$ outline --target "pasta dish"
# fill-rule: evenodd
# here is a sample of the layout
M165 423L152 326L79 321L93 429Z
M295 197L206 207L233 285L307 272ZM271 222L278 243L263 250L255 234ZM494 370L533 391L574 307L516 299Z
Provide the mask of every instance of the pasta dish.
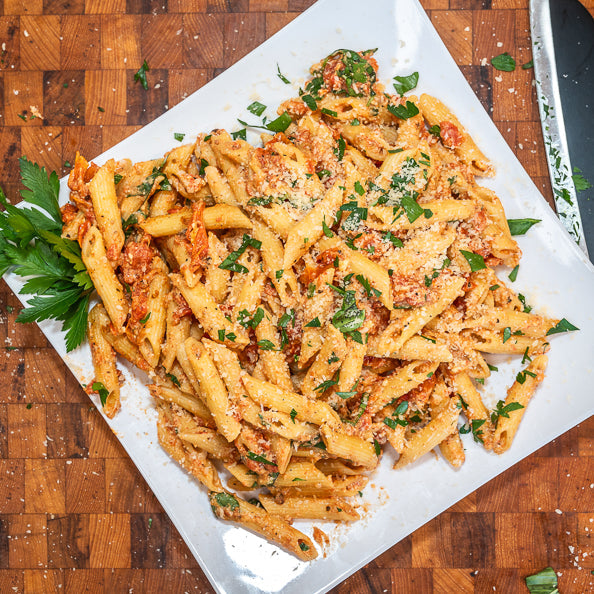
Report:
M387 448L396 452L396 470L437 448L448 463L459 468L465 457L461 432L498 454L509 449L531 395L545 376L549 335L564 330L566 322L537 315L510 285L517 274L521 253L514 238L523 220L510 226L498 197L475 179L494 175L494 169L450 109L431 95L404 95L416 85L415 76L397 78L395 95L378 82L374 51L338 50L314 66L300 95L281 104L274 119L262 118L261 147L247 143L245 128L231 134L218 128L153 160L136 163L110 160L100 167L78 155L69 179L70 202L62 208L63 237L79 242L83 261L102 301L89 312L88 334L96 376L87 391L98 393L105 413L112 417L120 407L121 378L115 360L119 355L147 373L158 412L158 433L161 446L205 487L215 515L242 525L270 539L305 561L318 555L312 539L291 525L298 518L351 522L359 519L358 498ZM494 410L487 410L479 388L496 369L483 357L490 352L521 356L524 367ZM511 268L510 283L495 276L494 266ZM247 109L258 118L265 114L266 106L256 101ZM323 545L324 535L316 528L313 538Z

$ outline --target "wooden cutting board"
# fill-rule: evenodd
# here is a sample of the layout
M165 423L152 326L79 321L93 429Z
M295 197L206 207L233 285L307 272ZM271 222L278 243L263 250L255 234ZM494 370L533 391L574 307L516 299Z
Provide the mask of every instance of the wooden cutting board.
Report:
M212 592L211 586L153 495L103 420L36 326L15 324L19 303L2 281L0 292L0 386L0 592L53 593ZM17 157L24 155L64 175L77 150L92 158L160 115L250 51L313 3L307 0L0 0L0 184L15 203L19 186ZM559 572L562 593L594 591L594 463L594 419L590 419L507 471L411 535L336 588L334 592L381 593L524 592L523 577L550 565ZM490 115L539 188L552 204L533 83L533 70L519 68L510 74L493 70L488 59L507 50L522 65L531 59L527 0L421 0L438 31ZM148 91L134 83L134 74L145 58L150 66ZM594 0L587 0L586 5L594 13Z

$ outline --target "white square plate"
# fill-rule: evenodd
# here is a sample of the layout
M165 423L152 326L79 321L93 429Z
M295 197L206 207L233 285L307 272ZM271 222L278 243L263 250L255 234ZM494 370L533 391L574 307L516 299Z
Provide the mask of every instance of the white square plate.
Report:
M333 540L328 555L306 565L259 537L213 516L204 489L165 454L158 444L155 423L156 415L141 374L125 368L126 382L122 390L122 409L115 419L107 421L158 498L218 592L259 592L310 593L326 591L401 539L498 474L592 414L592 394L594 350L594 320L591 303L594 292L594 268L572 242L480 104L416 0L376 0L366 3L363 11L360 1L322 0L220 76L150 124L99 157L96 162L127 157L135 161L158 157L175 144L173 132L197 133L219 127L238 129L237 117L254 120L245 107L256 99L269 106L268 114L272 116L279 102L296 94L310 66L337 48L366 49L376 47L381 79L388 84L392 76L420 72L418 91L432 93L452 108L496 167L498 176L487 184L498 193L510 218L533 217L543 221L518 240L525 254L515 286L537 310L575 323L582 331L554 337L547 377L530 404L511 451L499 457L475 445L470 434L464 437L468 460L458 472L431 455L399 472L392 471L390 455L386 456L365 495L372 511L365 519L351 526L321 525ZM57 323L43 323L40 327L81 383L88 382L93 375L89 348L85 345L67 356L62 334ZM483 395L491 405L504 396L519 367L503 363L507 370L493 374ZM10 274L6 280L15 293L22 287L21 280ZM277 66L294 84L286 85L276 76ZM311 534L311 523L299 522L298 527ZM61 201L66 202L68 194L62 179Z

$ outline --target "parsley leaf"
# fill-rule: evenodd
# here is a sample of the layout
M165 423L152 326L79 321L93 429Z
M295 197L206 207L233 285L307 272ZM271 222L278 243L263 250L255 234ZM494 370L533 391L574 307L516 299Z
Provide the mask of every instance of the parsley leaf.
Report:
M516 63L513 57L509 53L505 52L505 53L499 55L492 58L491 61L492 66L496 69L502 71L510 72L515 70Z
M265 339L261 340L260 339L257 343L258 347L262 350L277 350L274 344L274 343L269 340Z
M176 133L178 132L174 133L174 137L178 142L182 142L185 136L185 134L183 133Z
M80 248L77 242L61 237L62 223L58 202L59 182L55 171L48 175L47 171L23 157L19 160L24 188L21 194L26 203L36 205L37 209L17 208L9 203L0 188L0 202L5 209L0 215L0 276L11 269L19 276L29 277L20 293L35 294L18 316L16 321L24 323L53 319L60 321L66 334L66 349L70 352L83 341L85 336L89 300L93 285L82 260Z
M219 506L228 508L232 511L239 508L239 504L235 496L229 493L221 492L214 494L213 498Z
M548 567L533 575L527 576L525 579L526 585L530 593L531 594L559 594L557 576L552 567Z
M593 187L591 183L580 173L582 173L580 169L574 166L573 170L574 174L573 173L572 177L576 191L576 192L580 192L584 191Z
M509 277L510 281L514 282L516 281L519 269L519 265L516 265L509 275L508 274L508 279Z
M547 336L553 334L580 330L563 317L554 327L549 329L546 334Z
M327 282L329 287L342 296L343 300L340 309L336 311L332 319L332 324L344 334L347 334L358 329L363 325L365 318L365 311L358 309L356 302L354 290L349 290L341 289Z
M417 115L419 111L418 107L413 103L409 101L406 101L406 106L402 105L394 106L390 104L387 107L388 111L392 114L400 119L405 120Z
M272 121L267 123L265 127L269 130L275 132L284 132L292 122L291 118L287 112L285 112L280 116Z
M266 459L266 458L251 451L248 451L247 455L249 459L260 463L270 465L272 466L276 466L276 463L270 461Z
M459 251L464 257L467 261L470 266L472 273L482 269L486 269L486 265L482 256L473 252L462 250Z
M321 323L318 317L316 317L306 324L305 325L304 327L309 328L317 328L321 327Z
M248 268L236 262L239 258L246 250L250 246L260 250L261 246L261 242L253 238L247 234L243 234L242 243L239 248L227 256L219 266L220 269L228 270L233 272L246 273L248 272Z
M291 84L291 81L284 76L281 72L278 63L277 64L277 75L284 84Z
M252 102L247 108L247 110L257 116L261 116L266 109L266 105L263 104L257 101Z
M103 406L105 406L108 396L109 396L109 392L102 382L94 382L91 389L99 394L100 400Z
M498 400L496 407L491 413L491 421L493 425L497 424L499 417L509 418L509 412L522 409L525 407L523 405L517 402L510 402L507 406L503 400Z
M417 86L419 77L419 72L414 72L407 76L395 76L393 85L396 91L399 95L403 95L407 92L413 89Z
M135 73L134 78L135 82L140 82L142 86L145 90L148 90L148 82L146 76L146 72L150 70L150 68L146 60L144 60L143 63L137 72Z
M508 223L510 231L512 236L523 235L534 225L542 221L539 219L526 218L524 219L508 219Z

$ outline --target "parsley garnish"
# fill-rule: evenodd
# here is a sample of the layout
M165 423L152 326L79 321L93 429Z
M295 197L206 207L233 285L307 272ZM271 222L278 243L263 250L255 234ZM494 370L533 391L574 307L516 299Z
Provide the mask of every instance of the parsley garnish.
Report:
M415 88L417 85L419 77L419 72L414 72L407 76L395 76L393 85L396 91L399 95L403 95L407 92Z
M310 548L305 542L301 541L299 541L299 546L301 550L305 552L309 550Z
M548 567L543 570L533 575L527 576L525 579L526 585L530 593L531 594L559 594L557 576L552 567Z
M331 355L328 359L328 363L329 365L340 360L338 356L337 356L333 351Z
M580 330L564 318L557 323L555 327L549 329L546 334L547 336L553 334ZM17 320L18 322L18 317Z
M510 327L506 327L503 331L503 343L507 342L511 337L512 333L511 334L511 329Z
M358 309L355 297L355 291L342 289L331 284L327 283L329 287L343 297L343 301L339 310L334 315L332 319L332 324L344 334L348 334L358 329L363 325L365 318L365 311Z
M277 63L277 75L284 84L291 84L291 81L288 79L281 73L279 65Z
M335 377L325 381L321 383L313 389L316 391L320 391L320 394L324 392L329 388L333 386L338 384L339 380L340 373L338 372Z
M474 440L478 443L484 443L483 436L483 431L479 428L487 421L484 419L473 419L470 425L464 425L459 428L460 434L466 434L472 431Z
M150 67L145 59L139 70L135 73L134 78L135 82L140 82L142 86L145 90L148 90L148 82L146 76L146 72L150 70Z
M439 125L432 125L429 129L429 133L438 138L440 137L441 131L441 130ZM450 186L452 183L454 182L450 182ZM449 178L452 179L454 178Z
M258 347L262 350L276 350L274 343L269 340L265 339L261 340L260 339L257 343Z
M410 223L414 222L417 219L424 214L424 210L416 201L413 197L409 195L404 195L401 199L400 203L405 212L408 219Z
M284 132L292 122L291 118L287 112L284 112L283 114L274 120L266 124L266 128L271 131L276 132Z
M493 425L497 424L499 417L509 418L509 412L510 412L524 408L524 406L517 402L512 402L506 405L503 400L498 400L496 407L491 413L491 421Z
M383 240L391 243L396 247L400 248L404 245L401 239L400 239L395 236L389 231L387 231L383 237Z
M92 385L92 390L98 393L100 398L101 403L104 407L109 396L109 392L102 382L94 382Z
M166 375L178 388L182 386L181 385L179 379L175 375L171 373L167 373Z
M334 237L334 233L332 231L328 226L325 221L326 220L323 220L322 225L323 232L326 237L330 238Z
M312 298L314 294L316 289L316 285L314 283L310 283L308 286L307 293L307 298L310 299Z
M525 380L526 380L526 376L529 376L535 378L538 376L536 374L528 370L524 370L520 372L519 372L516 377L516 381L520 384L524 384Z
M406 101L406 106L402 105L394 106L390 104L387 107L388 111L392 114L400 119L405 120L410 118L419 114L419 110L417 106L413 103L409 101Z
M496 69L502 71L510 72L515 70L516 63L513 57L509 53L505 52L505 53L499 55L492 58L491 61L492 66Z
M357 381L354 385L351 391L345 392L336 392L336 396L337 395L341 398L346 400L347 399L354 397L357 393L356 389L359 382L359 380L357 380Z
M321 323L318 317L316 317L306 324L305 325L304 327L309 328L317 328L321 327Z
M334 153L336 154L338 161L342 161L346 147L346 143L343 137L341 135L337 141L338 145L337 149L334 149Z
M245 128L244 128L234 132L231 132L231 136L233 140L237 140L238 138L245 141L247 137L247 132Z
M257 116L261 116L262 114L266 109L266 105L263 104L257 101L252 102L247 108L247 110Z
M528 61L530 62L525 63L522 65L522 69L526 70L527 69L533 68L533 60Z
M290 417L293 423L295 423L295 419L298 413L293 407L290 412Z
M381 296L382 292L371 286L370 282L367 278L362 275L356 275L355 279L356 278L363 287L368 297L374 296L377 297Z
M233 333L226 333L225 329L219 329L218 332L218 340L221 342L228 340L234 342L237 336Z
M250 313L245 309L239 311L237 320L239 324L245 328L251 327L253 330L257 327L264 317L265 313L263 309L258 307L254 315L250 319Z
M356 425L358 423L366 409L369 399L369 393L365 392L362 396L359 407L356 417L352 420L346 420L346 422L352 425Z
M539 219L526 218L524 219L508 219L508 223L510 231L511 236L523 235L534 225L542 221Z
M236 498L231 494L223 492L215 494L213 498L219 506L228 508L232 511L239 508L239 504Z
M238 258L244 253L249 246L259 249L261 248L261 242L251 237L247 234L243 234L242 243L239 248L227 256L223 262L219 266L220 269L229 270L233 272L247 273L248 269L244 266L237 263Z
M149 311L141 320L140 318L140 323L144 325L150 319L151 315L152 312Z
M472 273L482 269L486 269L486 265L482 256L473 252L462 250L459 251L465 258L470 266Z
M510 281L514 282L516 281L519 269L519 265L516 265L509 275L508 274L508 279L509 277Z
M307 94L301 96L302 101L304 102L311 111L316 111L317 109L317 105L316 101L311 95Z
M576 192L580 192L584 191L593 187L591 183L580 173L582 173L580 169L574 166L573 170L574 174L573 173L572 177L576 191Z
M249 459L260 463L269 465L273 466L277 466L276 465L275 463L268 460L266 458L251 451L248 451L247 455Z
M66 334L66 350L71 351L83 341L86 333L88 304L93 285L82 260L80 248L77 242L61 237L62 221L58 203L59 183L57 174L53 171L49 176L46 170L22 157L19 161L22 182L25 187L20 193L24 201L39 208L17 208L9 203L0 188L0 202L6 209L0 213L0 276L11 270L19 276L28 278L20 293L35 295L17 317L17 321L23 323L53 319L60 321Z
M176 133L178 132L174 133L174 137L176 141L182 142L185 136L185 134L183 133Z

